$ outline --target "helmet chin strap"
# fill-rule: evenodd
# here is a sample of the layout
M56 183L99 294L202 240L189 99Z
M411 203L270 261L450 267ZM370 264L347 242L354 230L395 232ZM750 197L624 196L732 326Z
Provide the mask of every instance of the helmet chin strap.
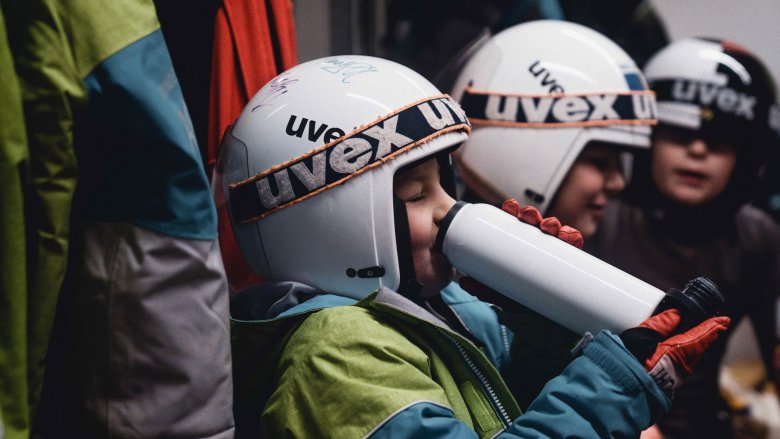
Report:
M423 287L416 279L413 256L411 248L411 240L407 213L404 201L393 195L393 206L395 229L397 255L399 267L400 280L397 292L407 298L416 302L420 300L420 293Z

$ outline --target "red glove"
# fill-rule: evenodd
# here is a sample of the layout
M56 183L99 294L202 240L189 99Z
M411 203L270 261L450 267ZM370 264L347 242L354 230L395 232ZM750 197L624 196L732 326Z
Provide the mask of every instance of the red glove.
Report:
M544 232L557 237L563 241L578 248L582 248L584 244L584 240L580 232L576 229L565 225L561 225L560 221L555 217L543 218L538 209L532 206L521 207L519 203L514 199L507 199L502 205L502 210L516 217L520 220L530 225L537 226Z
M728 329L731 319L725 316L713 317L682 333L673 335L675 329L680 324L681 318L679 311L675 309L669 309L649 318L636 327L624 331L620 336L626 347L640 362L659 386L672 398L675 390L681 386L685 378L692 373L703 352L718 338L719 333Z

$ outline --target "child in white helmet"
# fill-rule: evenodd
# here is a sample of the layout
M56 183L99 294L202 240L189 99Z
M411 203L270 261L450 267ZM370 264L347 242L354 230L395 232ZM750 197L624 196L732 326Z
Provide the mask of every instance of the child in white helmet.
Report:
M726 299L722 312L737 322L748 315L754 325L767 370L776 382L778 375L777 363L773 361L778 344L776 302L780 284L780 232L769 216L748 204L755 192L768 149L778 147L778 124L773 120L779 112L773 81L760 61L745 49L727 41L687 38L671 43L652 57L643 71L657 96L659 123L654 132L652 151L635 161L632 181L623 198L608 207L599 234L589 243L597 256L661 289L669 289L677 281L693 274L707 276L719 285ZM722 337L703 358L689 384L678 394L672 411L659 422L662 432L670 437L732 437L728 422L720 414L726 409L719 395L718 376L728 337Z
M413 71L395 63L371 57L345 56L311 61L284 72L257 93L224 138L215 181L218 202L227 203L238 241L249 264L269 282L235 295L232 303L235 410L238 436L297 437L519 437L539 436L634 437L670 406L669 394L678 383L661 388L649 373L673 364L686 370L728 324L728 318L711 319L688 332L667 339L679 319L674 312L661 313L643 323L657 338L635 357L617 336L602 331L523 414L493 363L486 356L480 334L499 331L494 311L477 301L472 309L483 327L472 332L461 323L458 313L441 301L439 291L452 280L453 269L434 245L438 225L455 202L448 193L449 152L466 139L470 125L457 104Z
M497 205L507 198L517 199L521 204L535 206L544 214L556 216L563 222L580 230L585 238L593 234L607 198L619 192L625 184L620 169L620 152L647 149L649 145L650 126L655 123L655 102L640 71L628 55L612 41L593 30L577 24L550 20L519 24L500 33L476 51L461 71L455 85L453 95L461 104L474 125L473 135L456 154L456 165L466 183L468 194ZM599 181L590 183L591 174Z
M579 24L544 20L520 24L497 34L476 51L460 72L453 92L474 126L471 136L454 155L456 168L464 183L461 198L467 201L499 205L507 199L514 199L527 206L521 214L537 224L542 218L536 208L554 224L564 223L579 230L586 241L595 233L608 201L624 188L623 159L628 153L649 148L651 127L655 122L655 102L639 69L624 50L606 37ZM513 341L514 368L525 379L515 387L522 407L530 403L550 377L557 375L571 359L569 352L579 336L519 305L502 302L519 334ZM460 288L454 284L445 291L445 297L452 301L459 300L449 295L461 295Z

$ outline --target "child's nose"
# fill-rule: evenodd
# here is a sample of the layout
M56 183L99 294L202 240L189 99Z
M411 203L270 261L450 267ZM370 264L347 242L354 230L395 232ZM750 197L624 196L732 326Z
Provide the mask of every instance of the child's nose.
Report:
M446 215L452 207L456 202L455 200L442 190L441 194L434 209L434 222L437 226L444 219Z
M688 145L687 149L690 155L703 156L708 152L708 148L707 143L703 140L698 138L691 141Z

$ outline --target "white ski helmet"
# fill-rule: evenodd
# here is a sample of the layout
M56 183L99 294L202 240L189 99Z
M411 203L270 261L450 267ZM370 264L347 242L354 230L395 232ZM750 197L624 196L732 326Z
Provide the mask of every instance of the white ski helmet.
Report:
M226 203L237 240L244 256L254 271L265 279L297 281L327 291L360 299L381 286L398 291L403 277L414 276L406 271L411 264L405 208L393 195L393 178L398 168L435 155L441 157L466 139L470 126L458 104L417 73L395 62L367 56L336 56L311 61L289 69L266 84L251 100L224 136L214 182L216 203Z
M684 38L671 43L654 55L648 62L644 71L650 85L657 95L659 124L683 128L706 140L711 139L733 145L736 149L738 157L737 168L733 171L731 185L738 205L748 200L758 180L768 152L780 146L780 107L777 103L776 87L774 81L764 65L757 57L746 49L732 42L724 40L697 38Z
M471 136L457 153L457 167L464 175L502 198L514 198L523 204L535 205L544 213L575 160L588 143L598 141L625 147L649 148L651 127L655 122L655 100L642 74L633 61L618 45L596 31L575 23L552 20L541 20L517 25L500 32L479 48L466 64L455 83L453 97L458 100L474 126Z

